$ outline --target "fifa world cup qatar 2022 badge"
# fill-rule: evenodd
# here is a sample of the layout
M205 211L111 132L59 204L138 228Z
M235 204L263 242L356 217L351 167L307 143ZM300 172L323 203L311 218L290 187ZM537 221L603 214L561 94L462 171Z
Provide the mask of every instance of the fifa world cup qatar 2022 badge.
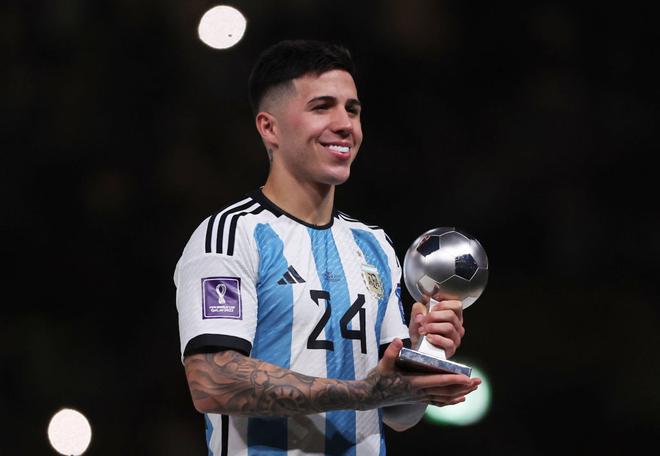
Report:
M419 302L426 302L430 308L439 301L448 299L462 301L464 309L471 305L479 298L487 284L489 269L486 252L478 241L466 233L455 228L442 227L429 230L422 234L411 244L404 258L403 275L406 286L412 297ZM453 373L470 376L472 369L467 366L447 360L444 349L432 345L425 336L417 350L402 348L396 362L402 369L430 372Z
M242 319L242 307L240 291L240 278L234 277L209 277L202 280L203 319L221 318L234 319Z

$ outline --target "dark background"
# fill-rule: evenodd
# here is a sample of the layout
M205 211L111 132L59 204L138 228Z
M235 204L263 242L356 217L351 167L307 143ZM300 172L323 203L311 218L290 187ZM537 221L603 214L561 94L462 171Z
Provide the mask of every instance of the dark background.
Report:
M200 220L264 182L268 165L247 105L246 82L253 61L263 48L283 38L318 38L343 43L352 50L357 64L365 140L349 182L338 189L337 206L349 214L384 227L396 243L400 259L411 241L430 227L456 225L477 236L487 250L492 267L489 285L479 302L466 312L467 333L459 354L488 373L494 394L492 409L481 423L465 428L436 428L425 422L403 434L388 433L390 454L623 454L655 443L660 427L657 284L660 224L655 200L658 108L656 16L649 7L627 3L524 2L398 1L228 1L248 18L247 32L240 44L226 51L211 50L197 39L197 21L216 2L200 1L6 1L0 9L2 118L1 217L3 274L0 376L1 455L54 454L45 436L49 419L62 406L85 412L94 430L89 455L146 454L162 455L205 454L204 421L191 405L180 357L172 271L186 241Z

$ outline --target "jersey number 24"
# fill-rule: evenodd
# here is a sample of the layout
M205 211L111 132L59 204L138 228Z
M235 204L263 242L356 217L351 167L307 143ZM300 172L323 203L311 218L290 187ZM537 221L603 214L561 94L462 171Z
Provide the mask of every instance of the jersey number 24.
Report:
M346 339L351 339L360 340L362 353L367 354L366 341L366 312L363 306L365 302L365 298L363 294L358 294L358 297L340 319L340 329L342 337ZM330 300L330 292L323 290L310 290L310 296L317 306L321 306L320 301L325 301L326 305L324 313L317 325L313 329L308 339L307 344L307 349L317 349L334 350L334 343L330 340L319 340L318 337L331 317L332 310ZM352 318L359 313L359 329L349 329L348 325Z

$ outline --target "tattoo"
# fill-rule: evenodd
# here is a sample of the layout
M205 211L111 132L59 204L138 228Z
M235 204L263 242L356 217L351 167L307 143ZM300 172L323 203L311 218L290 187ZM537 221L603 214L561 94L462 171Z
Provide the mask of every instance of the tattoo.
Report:
M202 404L205 411L250 416L288 416L318 413L330 410L349 409L364 410L404 402L413 402L421 397L401 374L381 375L374 369L364 380L354 381L321 378L308 376L230 351L220 353L193 355L185 359L185 366L193 401L197 404Z
M423 398L425 396L420 392L416 392L412 386L401 373L396 372L389 375L382 375L374 368L367 377L366 380L371 386L370 390L372 394L370 404L372 408L408 402L413 402Z

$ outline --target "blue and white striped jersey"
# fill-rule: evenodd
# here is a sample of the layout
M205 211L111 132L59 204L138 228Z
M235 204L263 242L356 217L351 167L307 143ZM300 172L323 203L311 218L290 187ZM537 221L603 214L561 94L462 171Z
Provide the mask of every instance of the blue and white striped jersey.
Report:
M190 354L230 349L311 376L351 380L364 378L377 364L380 351L396 337L408 338L400 297L400 268L396 255L383 230L368 226L336 210L328 226L312 226L286 213L271 202L259 190L204 221L192 235L176 267L175 280L182 357ZM263 454L376 455L385 454L381 410L362 411L345 410L288 418L256 418L207 414L207 441L210 453L217 456Z

